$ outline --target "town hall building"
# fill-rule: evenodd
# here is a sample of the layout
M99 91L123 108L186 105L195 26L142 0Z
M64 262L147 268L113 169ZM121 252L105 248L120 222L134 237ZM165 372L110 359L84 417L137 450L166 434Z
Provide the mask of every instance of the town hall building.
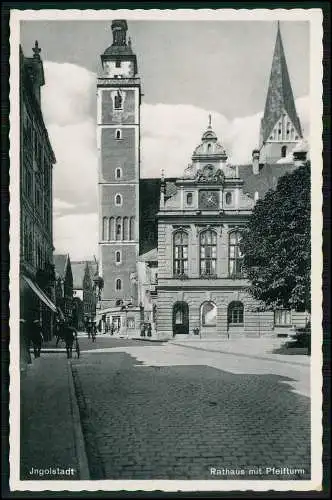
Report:
M297 115L282 42L279 23L259 142L254 150L251 165L229 165L227 153L213 129L211 117L198 145L193 153L191 163L179 178L140 179L140 122L141 84L138 74L137 59L127 38L127 24L125 20L112 21L113 44L101 55L102 73L97 82L97 140L99 152L99 245L100 273L105 281L98 316L105 326L113 325L112 331L121 336L138 336L146 322L150 323L153 336L162 339L184 336L198 335L202 338L229 337L243 335L255 337L275 333L281 329L303 321L303 312L281 311L268 311L246 291L249 284L244 275L240 248L241 232L247 223L257 200L263 197L270 188L275 188L279 177L298 168L299 162L284 161L295 148L298 152L297 157L303 160L306 154L300 122Z

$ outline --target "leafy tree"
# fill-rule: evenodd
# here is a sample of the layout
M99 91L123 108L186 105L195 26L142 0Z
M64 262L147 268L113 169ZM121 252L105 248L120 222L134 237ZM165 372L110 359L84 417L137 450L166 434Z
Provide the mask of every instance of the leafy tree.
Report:
M251 283L248 291L257 299L263 301L271 308L275 307L310 311L311 248L310 235L310 162L290 173L285 175L279 179L276 190L270 190L262 200L258 200L242 239L241 248L244 255L244 268Z

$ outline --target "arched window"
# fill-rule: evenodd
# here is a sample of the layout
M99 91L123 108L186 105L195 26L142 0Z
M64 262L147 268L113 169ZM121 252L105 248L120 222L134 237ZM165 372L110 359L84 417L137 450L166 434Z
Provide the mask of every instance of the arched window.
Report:
M232 231L229 236L229 273L230 277L235 278L240 278L242 275L243 256L240 249L241 233L238 231Z
M225 202L227 205L231 205L232 203L232 194L231 192L227 192L225 196Z
M121 206L122 204L122 195L120 194L116 194L115 197L115 205L117 206Z
M115 233L114 235L115 227L115 221L114 217L110 217L109 222L109 232L108 239L112 241L113 240L115 239Z
M120 129L116 129L115 133L115 137L117 140L122 139L122 133Z
M234 301L229 304L228 309L228 325L243 325L244 312L244 308L242 303L238 301Z
M115 254L115 260L117 264L121 263L121 251L116 251Z
M205 230L200 235L200 275L216 275L216 265L217 243L217 236L215 232L211 230Z
M117 179L121 179L122 175L122 170L119 166L117 169L116 167L115 174L115 178Z
M204 302L201 307L201 325L204 326L216 326L217 307L216 306L213 302L209 301L210 302Z
M187 274L188 270L188 235L183 231L177 231L173 237L173 271L175 275L183 275Z
M186 199L187 205L192 205L193 201L193 194L191 193L187 193Z
M117 279L116 280L116 290L119 291L122 289L122 282L120 278L119 278Z
M207 145L207 152L210 153L211 151L211 145L209 142Z
M281 147L281 157L284 158L286 157L287 149L287 145L286 147L285 145Z
M129 221L128 217L124 217L123 220L123 240L129 240Z
M135 217L130 217L129 235L129 240L134 240L135 238Z
M103 240L107 240L109 239L108 228L108 219L107 217L103 217L103 227L102 238Z
M118 241L122 239L122 224L121 217L117 217L116 222L116 238L114 238Z

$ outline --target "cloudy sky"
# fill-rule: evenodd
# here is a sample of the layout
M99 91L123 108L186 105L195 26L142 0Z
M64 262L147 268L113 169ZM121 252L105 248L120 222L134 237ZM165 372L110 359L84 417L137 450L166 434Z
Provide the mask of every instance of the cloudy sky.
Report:
M167 176L179 175L189 162L191 155L208 123L208 114L212 113L212 125L227 152L232 163L244 163L250 161L252 149L257 146L260 120L264 107L278 23L261 21L141 21L128 21L128 33L132 40L132 46L137 56L143 94L141 113L142 177L158 177L163 168ZM43 113L57 161L54 170L54 242L57 253L69 253L72 260L83 259L98 255L96 118L96 78L101 69L99 56L112 42L111 19L107 21L21 21L20 38L24 54L30 57L36 39L42 49L46 84L42 90L42 105ZM305 136L308 132L309 72L309 23L304 21L285 21L280 24L285 53L297 108Z

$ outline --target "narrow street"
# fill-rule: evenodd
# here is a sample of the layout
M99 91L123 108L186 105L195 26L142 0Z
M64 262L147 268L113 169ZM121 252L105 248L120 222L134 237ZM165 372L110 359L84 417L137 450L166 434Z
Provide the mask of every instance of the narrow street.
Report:
M309 366L296 366L289 363L240 357L230 354L205 352L171 344L156 345L152 343L99 337L94 345L88 338L80 338L81 358L72 360L72 369L88 459L91 479L249 479L310 479L310 400L306 395L309 391ZM210 473L213 468L222 472L217 477ZM279 471L270 473L273 468Z

